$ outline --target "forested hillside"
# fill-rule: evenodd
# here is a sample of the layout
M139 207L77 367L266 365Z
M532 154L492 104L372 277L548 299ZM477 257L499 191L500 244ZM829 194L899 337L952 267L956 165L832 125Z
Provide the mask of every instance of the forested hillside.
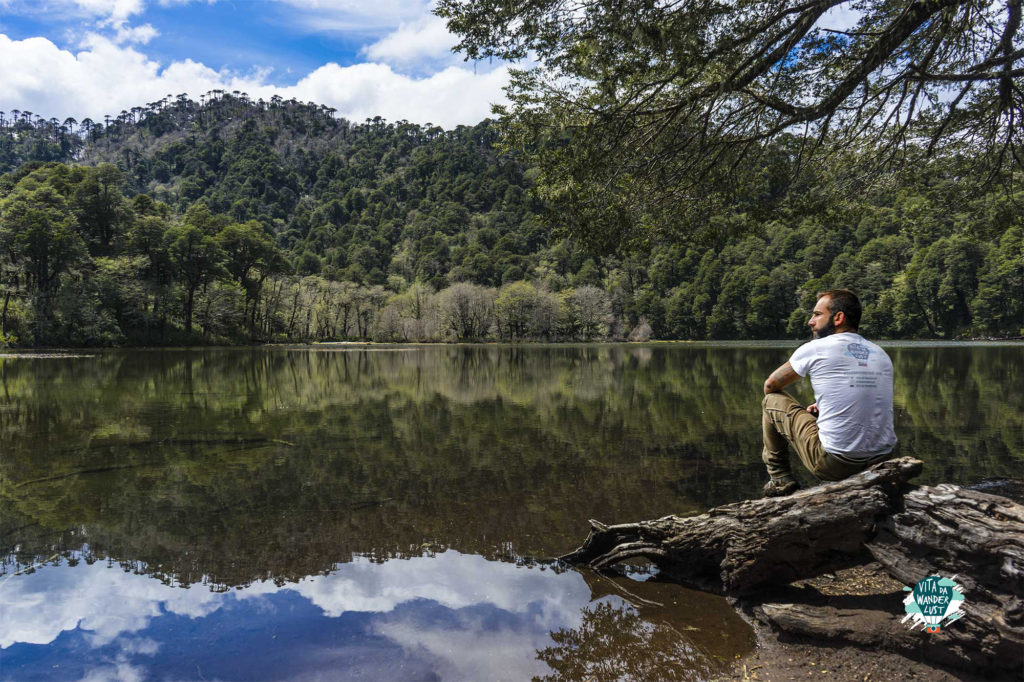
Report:
M963 175L972 158L943 159L875 182L873 190L844 196L817 193L813 182L790 182L781 190L770 181L777 168L764 168L765 183L709 218L703 241L655 240L627 254L597 255L568 237L531 192L533 170L498 150L492 122L452 130L376 119L356 124L335 117L329 108L292 101L253 102L241 93L214 92L197 102L180 95L99 121L42 119L27 111L0 114L0 339L7 345L98 345L366 339L387 340L671 338L707 339L800 337L815 290L840 286L855 289L866 303L864 332L877 337L938 338L1024 335L1024 194ZM776 141L776 158L786 165L786 143Z

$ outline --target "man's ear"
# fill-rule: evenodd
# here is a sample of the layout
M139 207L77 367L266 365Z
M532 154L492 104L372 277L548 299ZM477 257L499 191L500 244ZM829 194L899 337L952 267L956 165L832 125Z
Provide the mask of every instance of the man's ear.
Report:
M841 327L845 325L845 321L846 319L844 311L837 311L833 317L833 323L835 327Z

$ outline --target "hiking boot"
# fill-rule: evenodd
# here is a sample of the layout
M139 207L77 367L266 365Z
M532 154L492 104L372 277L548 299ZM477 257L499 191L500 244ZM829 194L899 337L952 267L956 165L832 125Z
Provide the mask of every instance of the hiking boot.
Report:
M795 479L788 478L771 479L763 486L763 493L765 497L779 497L789 495L796 491L800 488L799 484Z

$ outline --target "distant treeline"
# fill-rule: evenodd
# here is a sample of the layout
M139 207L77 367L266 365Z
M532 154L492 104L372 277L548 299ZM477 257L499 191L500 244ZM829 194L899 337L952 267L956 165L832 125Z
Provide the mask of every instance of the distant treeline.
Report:
M727 210L710 218L717 243L652 243L644 253L600 258L546 226L530 190L532 170L496 151L492 122L451 130L376 119L353 125L325 107L285 100L251 101L244 94L213 92L198 103L180 95L99 121L42 119L28 112L0 113L0 215L0 337L6 345L168 344L363 339L394 341L667 338L702 339L799 337L815 291L840 285L855 289L866 303L864 331L878 337L1018 336L1024 333L1024 192L980 191L978 179L960 176L955 158L878 182L874 192L840 198L793 186L767 217Z

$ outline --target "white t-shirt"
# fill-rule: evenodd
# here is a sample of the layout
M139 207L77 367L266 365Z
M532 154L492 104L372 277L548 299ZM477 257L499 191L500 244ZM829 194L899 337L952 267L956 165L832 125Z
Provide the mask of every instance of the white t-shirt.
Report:
M853 460L864 460L891 452L896 442L893 424L893 368L891 360L882 348L853 332L841 332L808 342L794 352L789 362L797 374L810 377L819 413L817 422L820 440L826 452Z

